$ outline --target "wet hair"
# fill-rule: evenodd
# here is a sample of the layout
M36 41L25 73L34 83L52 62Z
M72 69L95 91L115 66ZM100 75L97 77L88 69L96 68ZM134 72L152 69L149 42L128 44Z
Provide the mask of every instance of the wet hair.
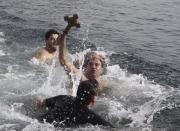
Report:
M97 80L93 79L90 80L82 81L78 87L77 94L76 98L79 104L80 103L82 105L89 105L91 102L93 97L96 96L97 96L98 92L98 84Z
M45 40L48 40L51 35L54 34L59 34L57 35L61 34L57 31L53 29L51 29L47 31L45 35Z
M88 64L91 59L96 58L100 60L102 68L103 68L103 73L101 74L105 74L107 70L107 64L105 60L104 56L101 55L96 53L97 52L91 51L93 52L88 52L85 56L83 67L85 70L87 68Z

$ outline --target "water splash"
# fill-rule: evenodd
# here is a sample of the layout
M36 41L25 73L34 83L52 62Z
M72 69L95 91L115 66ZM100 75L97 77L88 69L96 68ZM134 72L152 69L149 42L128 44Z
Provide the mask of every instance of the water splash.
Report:
M5 36L3 32L0 32L0 43L4 43L5 41L4 35Z
M74 57L72 54L71 58L72 56L72 63L74 63L74 61L78 61L79 65L79 72L78 72L75 74L71 72L70 73L71 79L73 84L72 91L72 96L76 96L77 89L82 75L83 70L84 58L85 54L90 51L90 49L86 49L88 50L85 50L79 53L76 53Z
M111 88L106 91L104 95L101 97L106 97L101 101L105 101L105 105L108 105L107 109L99 110L96 111L101 114L103 110L103 114L106 114L106 117L110 119L111 122L116 123L115 126L121 128L122 126L123 121L123 117L132 121L123 125L127 125L133 128L137 128L140 127L145 129L146 128L151 130L151 126L150 125L154 115L156 113L162 109L168 106L168 104L161 104L168 100L166 99L173 90L173 88L169 87L164 87L155 83L152 81L147 80L143 75L131 74L127 72L127 71L120 68L119 65L111 65L113 66L108 66L107 70L107 74L105 76L112 84ZM101 104L97 106L102 106Z
M58 55L59 51L57 47L57 51L55 53L55 57L50 64L42 63L38 63L40 62L36 59L35 58L31 59L30 63L36 64L41 66L44 67L47 73L47 77L42 86L38 89L35 89L32 93L31 91L32 96L34 94L42 94L46 97L51 97L57 95L63 94L67 94L67 92L64 87L65 87L65 81L67 81L67 76L63 68L61 67L57 58L58 58Z
M36 121L33 122L25 127L25 128L22 129L22 131L55 131L55 127L54 129L53 125L47 123L43 124Z
M19 112L16 112L16 109L20 107L21 105L22 107L22 103L16 103L12 105L9 107L9 106L2 103L0 103L1 108L0 117L1 118L12 120L19 120L29 122L33 121L32 120L32 119L24 115Z

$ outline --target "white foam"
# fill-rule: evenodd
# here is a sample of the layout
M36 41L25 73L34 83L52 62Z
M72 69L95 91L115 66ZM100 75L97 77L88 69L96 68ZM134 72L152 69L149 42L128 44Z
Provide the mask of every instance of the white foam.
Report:
M0 32L0 35L1 37L5 35L4 34L3 32Z
M4 76L8 79L19 79L26 78L32 76L36 75L34 74L36 73L32 72L26 73L28 72L24 73L24 71L22 74L20 73L17 74L17 72L15 72L13 68L19 65L8 65L7 67L7 71L9 71L2 76Z
M24 131L55 131L55 127L54 129L53 125L47 123L43 124L36 121L33 121L32 123L28 125L23 129L21 130Z
M117 65L107 66L107 73L104 77L109 80L110 80L111 84L111 91L106 94L104 98L99 99L97 106L101 106L102 110L98 110L98 113L104 115L107 120L118 126L122 119L123 118L130 118L134 121L129 125L133 128L142 126L146 128L152 120L154 113L169 105L161 105L162 101L165 100L170 90L162 86L149 80L141 74L131 74L127 72L127 70L122 69ZM44 67L45 71L41 73L48 73L48 78L42 78L44 82L41 86L37 85L33 85L32 89L29 94L34 95L42 94L46 97L52 97L52 96L68 94L67 87L68 78L66 73L63 68L58 63L60 62L56 61L52 62L52 65L45 64L41 64L36 58L32 58L29 62L34 65L39 65ZM36 122L32 123L33 120L13 110L15 107L21 108L21 103L15 103L12 108L8 106L1 109L0 118L15 119L19 119L25 121L31 122L31 124L25 127L22 131L39 130L55 130L49 125L43 124ZM14 73L13 66L8 66L7 68L8 72L5 75L9 81L4 82L6 83L1 82L2 85L6 85L9 89L13 85L18 88L25 85L28 88L32 82L25 79L31 76L36 77L34 71L26 74ZM73 61L77 59L77 58L84 59L83 57L86 51L84 51L71 56ZM17 84L17 79L20 80L22 79L26 81L23 83L20 82L20 85ZM74 83L76 87L79 85L75 82L79 81L74 76ZM107 55L102 50L97 52L103 55ZM11 82L11 85L8 85L7 82ZM76 92L75 87L73 89L75 94ZM91 127L92 130L96 129L95 127ZM3 91L8 90L4 88ZM5 93L10 96L10 94ZM6 126L11 126L10 124ZM101 102L105 102L102 104ZM146 123L143 122L146 121Z
M43 85L41 87L37 88L30 93L33 94L42 94L46 96L47 97L51 97L57 95L64 94L68 94L66 86L68 86L66 82L68 82L68 75L67 77L65 70L64 72L63 66L62 68L59 64L59 66L55 67L55 65L43 65L47 70L48 76L44 81ZM51 67L52 66L54 67Z
M5 42L5 38L2 37L4 37L4 33L2 32L0 32L0 44ZM5 55L4 51L0 49L0 56L4 56ZM0 47L1 49L1 45Z
M0 43L4 43L5 41L5 39L0 37Z
M88 50L85 50L81 52L74 54L76 55L71 55L72 60L72 64L74 61L78 61L80 66L79 68L80 70L80 72L79 72L75 74L71 72L69 73L72 79L73 86L72 89L72 96L76 96L76 94L78 87L82 74L81 72L82 72L82 67L84 63L84 56L88 51L89 53L90 49L86 49Z
M107 69L107 76L106 74L107 79L111 82L112 85L111 89L111 93L108 95L112 100L110 105L109 100L107 100L109 107L110 114L113 116L117 116L120 118L119 119L125 115L133 120L134 121L130 124L132 128L133 127L148 126L148 125L152 120L154 114L163 108L169 106L167 105L162 105L162 103L167 97L170 92L172 92L172 88L166 88L152 81L147 80L143 75L131 74L127 72L127 71L120 68L119 65L112 65L114 66L109 66ZM124 105L124 107L122 106L120 105Z
M10 107L1 103L0 104L1 108L0 111L1 109L0 114L0 118L3 118L9 120L7 119L12 120L19 120L27 122L31 122L32 120L32 119L20 113L15 111L14 108L14 106L10 106Z
M0 52L0 56L4 56L5 54L1 49Z
M16 126L16 124L2 124L4 125L0 125L0 130L3 130L1 131L6 130L8 129L6 128L10 128Z
M130 118L130 116L131 112L125 109L125 108L122 104L121 102L114 100L112 100L108 98L99 98L99 100L97 102L97 106L95 108L96 112L98 112L98 114L108 121L112 123L116 127L121 127L122 125L120 124L125 117L126 119Z
M117 90L118 87L120 89L118 93L122 94L123 96L123 92L126 93L130 94L128 95L135 93L141 94L141 96L144 95L148 97L155 97L162 94L162 86L159 85L151 82L152 81L149 81L140 74L139 75L135 74L129 74L126 70L122 70L119 66L120 65L112 65L114 66L109 66L107 69L107 77L114 82L111 83L115 85Z
M5 42L5 38L2 37L4 37L4 33L2 32L0 32L0 43L4 43Z
M28 61L30 64L39 65L41 64L39 60L37 58L33 57L30 61Z

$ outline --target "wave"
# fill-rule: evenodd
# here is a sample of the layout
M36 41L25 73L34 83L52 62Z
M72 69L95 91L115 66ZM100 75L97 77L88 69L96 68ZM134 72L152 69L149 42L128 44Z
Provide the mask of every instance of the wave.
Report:
M5 11L1 11L0 14L0 18L3 20L15 22L20 22L21 24L27 22L27 21L19 16L18 16L14 14L9 13Z
M180 71L172 68L167 65L154 63L155 62L148 61L144 59L133 54L124 53L120 54L115 54L115 53L110 56L111 63L115 64L119 64L121 68L129 70L128 71L128 72L136 74L141 74L146 77L150 80L154 81L162 85L167 86L171 86L175 88L178 88L180 85Z

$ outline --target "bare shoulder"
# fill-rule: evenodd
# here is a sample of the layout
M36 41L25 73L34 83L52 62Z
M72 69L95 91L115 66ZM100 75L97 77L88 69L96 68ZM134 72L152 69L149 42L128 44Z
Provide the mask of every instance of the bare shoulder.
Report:
M110 84L111 85L109 80L103 79L98 79L97 82L98 80L100 90L102 90L106 88L110 88ZM82 73L81 80L81 81L85 81L89 79Z
M82 73L81 80L81 81L85 81L88 80L86 76Z
M99 82L100 89L102 90L106 88L110 88L110 81L105 79L100 79Z
M37 56L38 56L48 53L44 48L41 48L37 50L36 55Z
M41 49L38 49L35 55L35 56L39 61L44 62L48 59L54 58L53 57L53 55L48 52L48 51L43 48L39 48Z
M103 96L106 95L111 96L112 93L111 82L110 80L100 80L100 91L99 93L100 97L102 94Z

